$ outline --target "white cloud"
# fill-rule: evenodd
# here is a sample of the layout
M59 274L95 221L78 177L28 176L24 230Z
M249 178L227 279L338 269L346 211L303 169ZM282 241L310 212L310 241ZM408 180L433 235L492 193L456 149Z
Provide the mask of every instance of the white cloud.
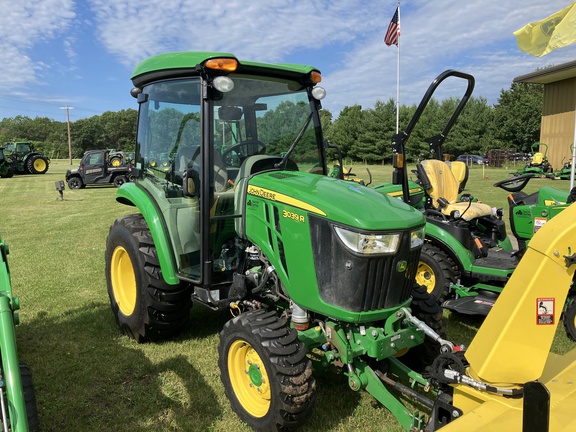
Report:
M23 87L36 81L37 75L47 65L37 61L29 56L29 50L38 44L48 42L66 30L75 16L72 0L21 0L17 2L12 0L0 0L0 61L0 89L8 89Z
M328 96L323 105L335 114L346 105L360 104L365 107L373 106L376 100L386 101L396 95L396 47L387 47L383 42L384 34L396 7L396 1L364 0L214 0L210 3L185 0L0 0L0 75L0 89L7 91L30 88L45 78L64 77L63 70L75 72L71 79L79 80L90 72L82 61L94 55L94 43L99 46L99 77L104 81L119 80L107 72L120 65L128 71L146 57L163 52L187 50L232 52L241 58L275 62L290 61L311 63L322 69ZM474 0L413 0L403 2L401 14L401 104L418 103L433 78L449 67L473 74L477 80L474 96L483 96L494 104L502 88L509 88L513 78L545 66L573 60L576 45L555 51L543 58L536 58L520 52L512 32L531 21L538 21L566 6L567 0L511 0L498 2ZM440 88L437 97L458 96L463 92L457 82Z

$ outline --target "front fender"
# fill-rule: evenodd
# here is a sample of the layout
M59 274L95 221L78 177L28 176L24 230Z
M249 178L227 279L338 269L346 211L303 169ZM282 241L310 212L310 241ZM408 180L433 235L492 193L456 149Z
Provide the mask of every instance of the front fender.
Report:
M175 272L176 265L172 254L172 250L168 240L168 235L162 219L159 215L158 210L146 192L134 183L126 182L118 189L116 199L119 203L136 207L143 216L150 230L157 253L162 275L166 283L173 285L178 285L180 281Z
M426 222L425 231L426 238L438 246L449 254L464 271L471 271L474 260L472 253L465 247L453 236L446 231L431 223Z

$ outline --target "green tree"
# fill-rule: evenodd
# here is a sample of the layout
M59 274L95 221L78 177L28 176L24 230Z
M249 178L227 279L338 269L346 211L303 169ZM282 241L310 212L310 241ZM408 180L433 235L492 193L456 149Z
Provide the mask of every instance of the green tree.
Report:
M342 156L345 158L350 156L351 150L358 141L362 132L364 114L361 105L345 106L336 121L334 121L331 127L326 134L326 139L328 139L332 145L338 146L342 152Z
M529 152L532 144L540 140L541 117L543 102L543 85L539 84L512 83L510 90L502 90L497 103L494 108L494 132L495 144L500 148L506 148L515 149L518 151Z

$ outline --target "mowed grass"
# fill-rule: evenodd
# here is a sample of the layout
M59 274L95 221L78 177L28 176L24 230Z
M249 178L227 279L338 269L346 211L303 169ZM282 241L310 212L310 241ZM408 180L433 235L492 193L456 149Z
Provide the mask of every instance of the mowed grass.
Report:
M161 343L137 344L119 333L109 306L104 271L105 240L110 226L116 218L136 211L115 201L116 188L106 186L90 187L80 190L65 190L61 201L55 186L70 166L68 160L53 160L47 175L20 175L0 180L1 213L0 234L10 246L9 261L13 292L21 299L20 324L16 330L20 357L31 369L36 390L42 431L238 431L249 430L231 410L220 381L217 360L218 333L230 316L228 312L215 313L197 305L192 310L190 323L177 338ZM340 374L317 373L316 377L318 389L314 413L302 431L398 431L403 430L392 415L365 392L355 393L348 388L346 376ZM507 193L491 186L496 181L507 177L517 168L484 170L474 167L467 191L496 207L505 207ZM446 313L449 323L449 337L459 343L469 343L482 320L460 317ZM370 166L375 185L391 179L391 166ZM560 325L553 350L561 354L572 347ZM529 186L531 191L546 184L568 188L568 183L534 179ZM354 172L360 177L367 178L363 165L353 165Z

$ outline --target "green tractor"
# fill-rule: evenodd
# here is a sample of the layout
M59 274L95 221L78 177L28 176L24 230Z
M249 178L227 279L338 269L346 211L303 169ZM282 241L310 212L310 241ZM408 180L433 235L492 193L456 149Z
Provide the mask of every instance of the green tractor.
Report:
M423 247L416 276L418 284L425 286L428 292L447 309L465 315L488 315L509 279L517 267L533 235L547 222L570 205L569 192L546 186L536 193L528 195L522 191L530 179L537 177L536 173L517 175L493 185L508 191L510 227L518 243L518 249L514 249L503 219L503 211L480 202L468 194L462 194L468 178L465 162L444 162L442 146L456 120L472 94L475 79L470 75L455 71L446 71L438 76L429 88L406 129L393 138L393 146L395 170L392 183L375 186L376 191L400 198L422 211L426 217L425 243ZM467 80L467 88L453 114L441 133L429 139L429 145L434 158L418 163L415 172L415 181L409 181L407 171L404 165L406 142L437 87L446 79L452 77ZM569 337L576 339L576 326L573 319L576 314L576 301L567 312L565 324ZM569 300L576 294L570 290Z
M0 147L0 177L5 178L9 178L13 176L16 170L15 164L11 156L6 156L3 148Z
M137 213L117 219L111 227L106 241L105 270L112 312L122 332L139 342L159 340L173 336L187 324L192 304L200 304L216 311L229 309L233 316L223 327L218 348L221 380L233 410L245 422L257 430L283 430L298 427L310 415L315 399L314 367L323 370L340 367L353 391L366 390L393 413L406 430L422 430L427 422L434 428L447 417L432 414L431 419L406 405L398 393L425 406L432 412L444 411L447 395L420 372L440 354L458 350L443 337L445 326L441 307L414 281L424 237L424 217L418 209L362 185L330 177L319 112L325 92L318 84L322 74L314 67L291 64L268 64L240 60L228 53L186 52L157 55L139 64L132 73L133 95L139 103L138 133L133 182L122 185L117 192L117 201L136 208ZM156 163L158 154L168 155L168 169ZM448 412L448 419L455 419L461 411L455 409Z
M16 342L15 327L19 322L18 315L15 311L19 310L19 299L13 295L7 258L9 249L4 240L0 238L0 353L2 361L0 368L0 426L2 431L22 432L39 431L39 426L35 395L30 372L27 366L19 362Z
M16 172L22 174L44 174L48 171L50 160L40 152L36 150L30 142L7 142L4 146L5 154L13 159L16 165Z

